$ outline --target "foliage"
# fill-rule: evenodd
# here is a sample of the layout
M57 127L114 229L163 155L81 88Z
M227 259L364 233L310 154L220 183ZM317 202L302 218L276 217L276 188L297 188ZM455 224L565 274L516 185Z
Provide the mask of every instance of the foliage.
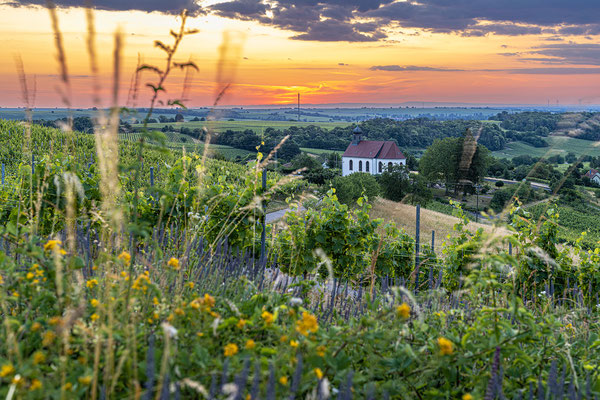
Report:
M380 187L375 177L369 173L356 172L345 176L339 176L333 179L330 183L331 187L335 189L337 197L342 204L352 205L361 197L365 196L369 199L375 199L380 193Z
M486 172L490 160L489 151L484 147L477 144L468 130L463 137L457 138L448 138L440 140L436 140L425 152L420 160L420 171L422 175L430 181L443 181L448 189L449 184L454 184L465 181L475 183L479 182ZM458 191L459 185L455 185L455 190Z

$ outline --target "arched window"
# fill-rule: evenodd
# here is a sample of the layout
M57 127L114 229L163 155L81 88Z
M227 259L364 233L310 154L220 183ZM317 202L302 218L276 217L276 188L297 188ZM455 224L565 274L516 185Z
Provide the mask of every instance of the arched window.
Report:
M366 172L370 172L370 166L368 160L366 163Z
M379 162L379 173L382 173L383 171L383 163L381 162Z
M362 172L362 159L361 161L360 159L358 168L359 172Z
M389 162L388 164L388 168L391 169L392 165L392 162Z
M349 170L352 171L353 169L353 160L349 160Z

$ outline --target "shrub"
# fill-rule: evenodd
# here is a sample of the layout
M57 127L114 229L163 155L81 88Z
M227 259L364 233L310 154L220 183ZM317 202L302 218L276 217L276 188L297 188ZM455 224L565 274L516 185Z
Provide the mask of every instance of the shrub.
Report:
M353 173L343 177L336 177L331 182L331 187L336 189L336 195L341 203L351 205L355 203L359 198L365 196L370 200L374 199L380 194L381 190L379 185L375 177L368 173Z

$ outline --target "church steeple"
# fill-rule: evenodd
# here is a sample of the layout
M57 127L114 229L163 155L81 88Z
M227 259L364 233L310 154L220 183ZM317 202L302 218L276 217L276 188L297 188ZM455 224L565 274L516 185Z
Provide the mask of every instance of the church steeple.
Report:
M362 132L361 128L357 126L357 127L354 128L353 133L353 137L352 144L357 145L362 139L363 132Z

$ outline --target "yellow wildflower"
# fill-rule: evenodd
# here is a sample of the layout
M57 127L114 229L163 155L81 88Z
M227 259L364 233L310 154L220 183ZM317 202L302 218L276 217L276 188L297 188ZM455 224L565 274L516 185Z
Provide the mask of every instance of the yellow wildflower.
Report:
M322 345L321 345L316 348L317 352L317 353L320 357L324 357L326 352L326 347Z
M254 349L256 345L254 340L250 339L246 341L245 348L249 350Z
M194 282L188 282L187 285L190 289L193 289L195 285L195 284Z
M148 284L150 284L150 279L147 274L142 274L137 277L132 285L132 289L139 290L140 290L144 293L146 293L148 289Z
M36 351L33 355L33 360L34 364L40 364L44 362L46 358L44 353L40 351Z
M247 322L245 319L239 319L236 325L238 327L236 328L242 329L244 328Z
M17 297L18 298L20 296L18 292L17 291L13 291L12 295L13 297Z
M158 305L159 303L159 301L157 297L153 297L153 303L154 305Z
M56 316L49 319L48 323L53 326L55 325L59 325L61 322L61 318L57 316Z
M95 313L91 315L90 318L91 320L95 322L95 321L99 319L99 315L96 313Z
M91 383L92 379L92 376L88 375L80 377L79 376L78 380L81 384L87 386Z
M177 308L174 310L175 314L180 315L184 315L185 313L181 308Z
M120 260L123 261L124 265L129 266L131 262L131 256L128 252L124 251L118 256L119 261Z
M440 349L440 353L443 355L449 355L453 354L453 343L449 340L445 338L441 337L437 340Z
M409 305L405 303L403 303L397 307L396 310L397 315L405 319L409 318L410 316L411 309Z
M36 379L33 379L31 382L29 390L33 391L42 388L42 384L40 380Z
M86 282L86 286L91 289L93 289L97 284L98 286L98 280L94 278L95 279L91 279Z
M215 306L216 303L215 298L208 294L205 294L203 299L202 300L203 305L204 305L211 308Z
M63 391L70 391L72 389L73 385L69 382L68 382L62 387Z
M180 263L178 259L173 257L168 261L167 265L175 270L179 270L180 268Z
M6 377L15 373L15 370L12 364L4 364L0 369L0 377L2 378Z
M32 272L28 272L26 276L27 279L30 280L34 278L35 276L36 275Z
M230 343L231 344L227 344L224 349L224 356L229 357L235 355L238 351L238 347L236 344Z
M56 248L60 248L61 244L62 246L62 241L58 240L49 240L44 246L44 251L53 250Z
M204 333L202 332L197 332L197 336L199 337L203 337L204 335Z
M290 342L290 346L293 348L297 348L299 344L299 342L295 340L291 340Z
M43 336L43 339L42 343L44 346L48 346L53 343L53 342L56 337L55 333L51 331L46 331Z
M467 393L462 396L462 400L472 400L473 398L473 396L469 393Z
M287 376L283 376L279 379L279 383L284 386L288 384L288 380Z
M303 312L301 320L296 321L296 330L303 335L306 336L309 334L307 332L316 333L318 329L318 325L316 317L307 312Z
M271 313L267 311L263 311L263 312L261 315L261 316L267 325L269 325L273 323L274 319L274 315Z
M38 322L34 322L31 327L32 331L34 331L34 332L39 330L40 328L41 330L42 325Z
M91 298L90 303L92 307L97 307L99 305L99 301L96 299L92 299Z
M4 283L2 275L0 275L0 285Z
M286 335L282 335L280 338L280 342L283 343L284 343L288 341L288 336Z
M323 373L321 369L320 368L316 368L313 370L318 379L321 380L323 377Z

